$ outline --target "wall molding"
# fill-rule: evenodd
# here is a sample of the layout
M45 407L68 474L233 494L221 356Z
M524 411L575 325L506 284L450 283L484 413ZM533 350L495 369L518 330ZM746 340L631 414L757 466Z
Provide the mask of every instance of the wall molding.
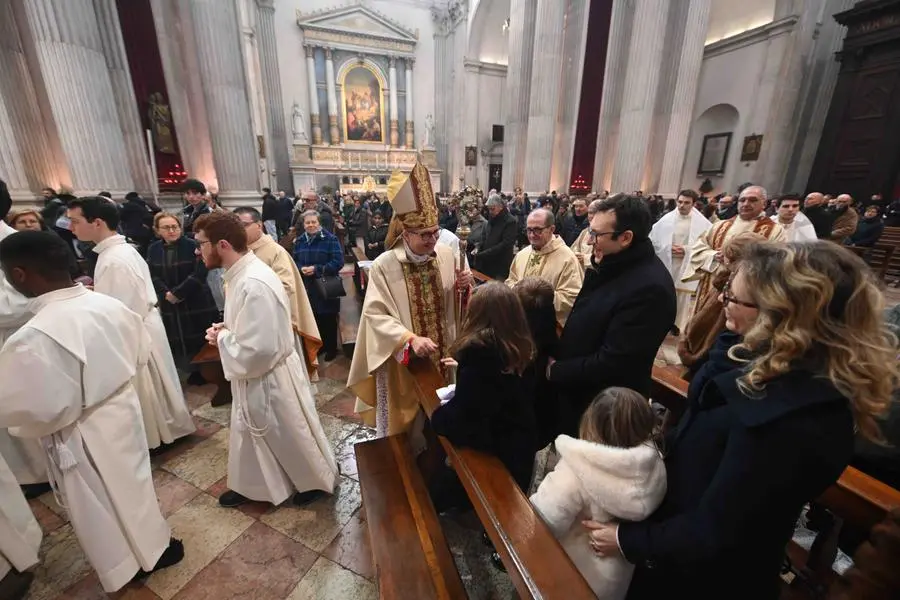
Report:
M476 59L466 58L464 61L464 65L466 72L502 77L506 77L508 69L506 65L484 62Z
M706 59L725 54L792 32L799 21L799 15L791 15L786 17L709 44L704 47L704 59Z

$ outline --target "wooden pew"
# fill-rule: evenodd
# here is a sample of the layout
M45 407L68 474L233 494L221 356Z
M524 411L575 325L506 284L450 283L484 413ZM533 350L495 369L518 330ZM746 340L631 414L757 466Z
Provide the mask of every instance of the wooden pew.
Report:
M499 459L468 448L458 448L441 436L440 441L478 516L500 557L519 595L521 600L583 600L594 599L595 595L563 549ZM414 377L424 410L429 417L440 403L435 391L445 385L443 378L429 361L413 361L409 368Z
M209 383L216 385L217 389L211 401L211 406L221 406L232 402L232 397L230 383L226 380L222 366L218 349L216 346L212 346L208 344L204 344L202 348L191 361L191 364L198 365L201 376Z
M370 534L381 599L453 600L467 597L425 484L412 456L406 433L360 443L354 446L367 525Z
M887 273L896 250L896 245L884 243L880 242L871 247L848 246L847 248L855 253L866 261L866 262L878 276L879 280L884 281L887 277Z
M472 268L469 268L472 274L475 281L476 285L492 281L492 278Z
M365 289L366 281L366 275L364 270L359 267L358 263L361 261L365 261L369 260L362 248L355 246L351 246L351 252L353 257L354 269L354 280L356 284L358 292L362 295Z
M786 584L782 592L782 599L808 599L829 589L840 577L831 570L837 553L839 535L843 524L868 532L875 524L883 520L892 509L900 507L900 492L852 467L848 467L836 483L829 488L815 502L836 517L832 526L818 533L815 543L808 552L791 541L786 550L796 577L790 585ZM664 370L654 367L651 397L672 397L673 393L680 394L686 405L687 399L688 382L674 378Z

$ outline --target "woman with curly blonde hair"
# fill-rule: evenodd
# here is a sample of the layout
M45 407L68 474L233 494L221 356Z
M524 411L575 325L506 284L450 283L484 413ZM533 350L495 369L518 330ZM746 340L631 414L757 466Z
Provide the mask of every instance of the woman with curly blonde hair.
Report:
M656 598L672 588L690 598L778 599L780 570L786 545L802 507L835 483L852 458L855 430L869 438L880 439L877 418L886 412L899 377L894 340L882 322L883 298L873 273L858 256L836 245L820 241L788 244L756 243L747 248L736 272L719 297L725 308L726 329L691 382L688 397L689 407L678 427L666 441L667 495L661 507L646 522L592 525L592 548L602 555L622 556L637 566L628 599Z

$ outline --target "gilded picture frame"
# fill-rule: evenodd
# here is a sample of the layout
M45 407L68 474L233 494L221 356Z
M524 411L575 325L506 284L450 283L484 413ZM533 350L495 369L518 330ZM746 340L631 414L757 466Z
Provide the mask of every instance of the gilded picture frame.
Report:
M387 141L385 124L384 89L377 74L369 65L362 63L353 66L345 72L341 81L341 103L343 114L343 133L345 142L385 145Z

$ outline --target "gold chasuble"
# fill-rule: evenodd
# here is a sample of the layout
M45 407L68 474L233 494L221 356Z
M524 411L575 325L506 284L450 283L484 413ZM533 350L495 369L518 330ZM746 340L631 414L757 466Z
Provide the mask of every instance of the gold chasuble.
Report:
M448 246L437 244L431 256L417 256L410 251L400 235L404 229L424 229L438 226L438 212L427 169L418 162L408 175L395 172L388 186L388 199L395 211L386 242L387 251L375 260L370 270L361 319L347 386L357 395L356 409L366 424L376 427L378 437L409 431L414 447L421 436L420 400L414 381L405 364L412 353L407 343L415 336L428 337L438 345L439 352L430 358L437 367L456 337L456 266L453 252Z

